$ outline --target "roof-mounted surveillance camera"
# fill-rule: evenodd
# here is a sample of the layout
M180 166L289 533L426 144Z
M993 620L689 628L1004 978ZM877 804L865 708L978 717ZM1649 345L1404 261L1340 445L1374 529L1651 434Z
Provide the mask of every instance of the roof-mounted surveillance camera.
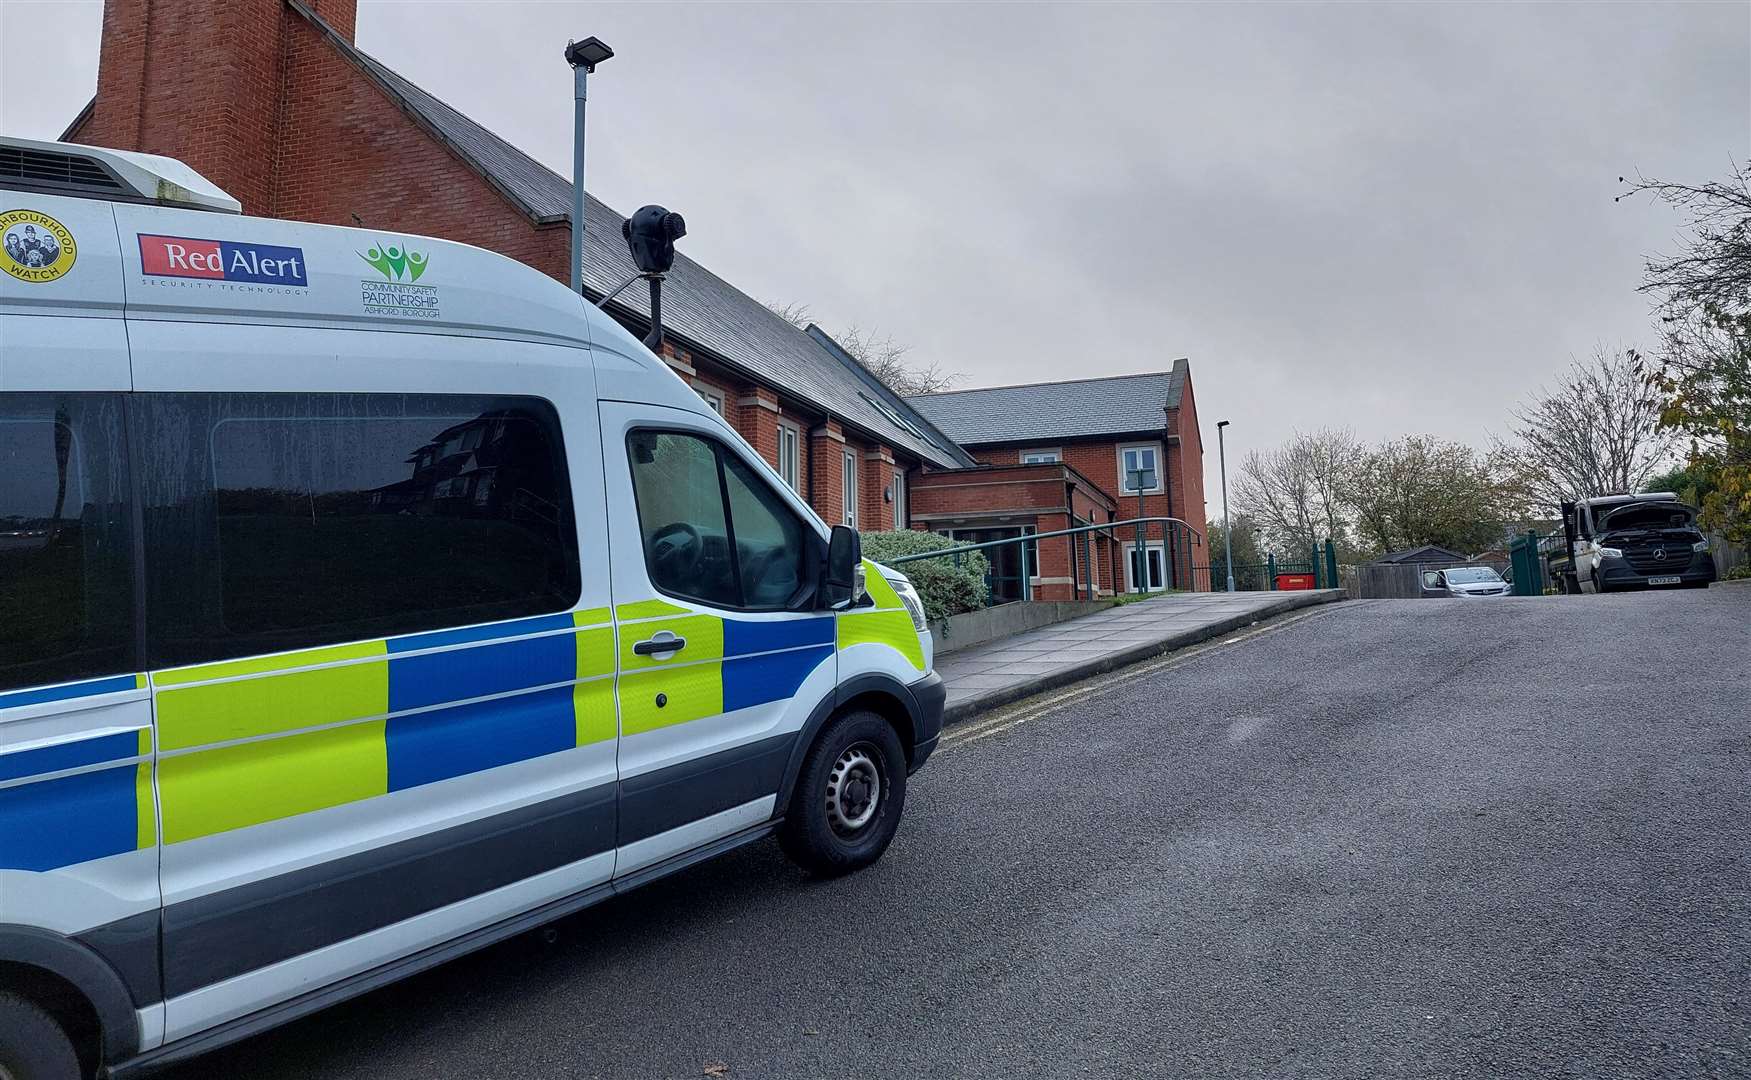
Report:
M648 205L639 209L623 223L623 233L635 264L643 274L666 274L672 267L675 255L674 242L686 235L685 222L681 215L658 205Z

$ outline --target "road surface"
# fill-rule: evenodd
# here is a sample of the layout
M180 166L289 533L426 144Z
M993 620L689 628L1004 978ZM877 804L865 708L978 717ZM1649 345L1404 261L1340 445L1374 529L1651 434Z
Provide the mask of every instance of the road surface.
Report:
M1374 601L1337 605L952 729L936 759L915 778L900 836L878 867L844 880L815 883L791 869L770 840L560 923L555 943L531 934L187 1065L171 1078L740 1078L1057 1077L1705 1077L1751 1076L1751 593L1717 590L1682 594L1460 601Z

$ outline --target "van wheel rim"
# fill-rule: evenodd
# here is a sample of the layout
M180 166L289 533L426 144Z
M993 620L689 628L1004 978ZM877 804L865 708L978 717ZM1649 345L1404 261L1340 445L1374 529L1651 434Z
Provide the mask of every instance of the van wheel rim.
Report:
M867 826L876 816L882 793L882 771L871 745L860 742L846 749L834 764L826 785L826 809L829 822L834 831L841 835L853 834Z

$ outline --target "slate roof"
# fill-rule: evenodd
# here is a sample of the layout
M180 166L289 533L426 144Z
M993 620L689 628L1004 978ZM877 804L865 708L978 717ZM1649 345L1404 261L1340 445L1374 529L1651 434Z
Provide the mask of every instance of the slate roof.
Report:
M870 389L868 372L838 349L830 349L689 258L679 253L662 291L665 331L726 364L855 425L891 446L940 466L966 467L977 463L906 401L889 391ZM290 0L290 6L324 33L330 42L386 91L410 115L539 224L569 221L573 191L571 182L358 49L300 3ZM586 193L585 286L600 297L637 273L620 231L624 217ZM638 282L611 303L649 322L648 288Z
M1169 372L1164 372L943 392L906 399L950 437L963 445L1025 442L1044 446L1060 440L1161 431L1167 422L1166 409L1179 407L1190 364L1180 357Z

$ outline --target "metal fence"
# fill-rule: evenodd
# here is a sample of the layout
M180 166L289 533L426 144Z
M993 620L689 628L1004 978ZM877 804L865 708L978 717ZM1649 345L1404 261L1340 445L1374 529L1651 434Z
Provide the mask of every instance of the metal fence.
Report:
M1079 526L1067 529L1032 533L990 541L966 544L903 556L889 561L894 567L926 559L949 558L958 564L964 552L983 551L1014 545L1036 545L1038 541L1071 536L1069 564L1072 594L1079 598L1095 599L1099 590L1099 559L1096 547L1097 539L1123 546L1132 542L1144 525L1163 524L1170 545L1183 531L1189 551L1193 537L1200 546L1205 542L1205 536L1182 519L1169 516L1142 516L1137 518ZM1122 578L1123 571L1114 561L1109 570ZM1166 590L1145 588L1143 592L1157 592ZM1167 588L1185 588L1176 584Z

